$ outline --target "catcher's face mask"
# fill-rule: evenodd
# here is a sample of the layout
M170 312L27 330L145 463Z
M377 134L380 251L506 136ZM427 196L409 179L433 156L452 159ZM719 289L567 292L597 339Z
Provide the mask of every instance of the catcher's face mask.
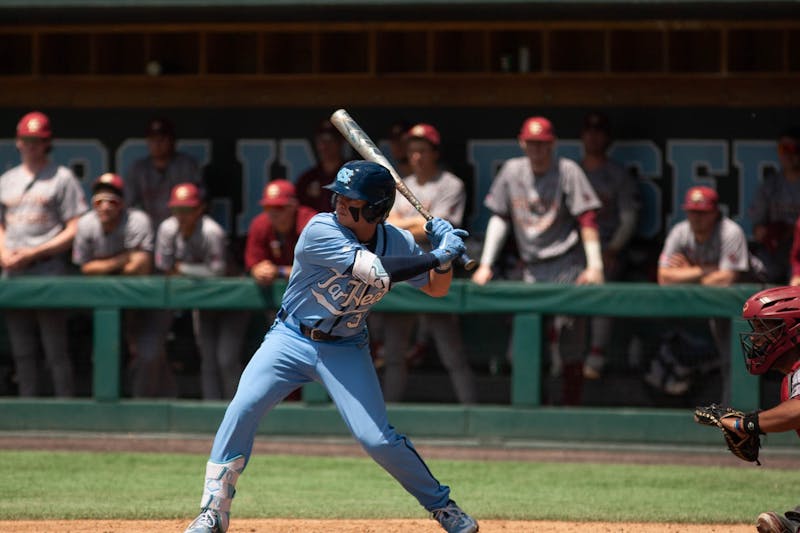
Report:
M751 374L761 374L767 371L779 356L786 352L785 344L788 339L786 321L782 319L771 319L756 318L748 320L752 331L739 334L747 368Z

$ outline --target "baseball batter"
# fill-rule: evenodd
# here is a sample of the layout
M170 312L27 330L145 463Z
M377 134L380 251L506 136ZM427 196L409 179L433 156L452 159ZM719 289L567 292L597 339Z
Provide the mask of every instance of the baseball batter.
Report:
M356 161L344 164L329 188L334 194L335 212L317 214L303 230L295 250L295 263L276 320L245 369L237 391L218 430L207 465L200 514L189 526L185 533L225 533L229 523L229 513L237 479L246 466L261 417L294 389L312 381L323 383L349 429L370 456L418 500L449 533L475 533L479 525L450 499L450 489L437 481L410 442L390 425L377 376L370 357L366 318L370 308L386 294L394 282L407 281L433 297L447 294L452 277L450 262L466 250L462 239L467 233L438 218L428 225L434 251L422 253L410 234L384 222L395 199L395 184L388 170L372 162Z
M554 157L555 132L550 121L543 117L531 117L524 122L518 137L524 156L507 160L497 175L484 202L492 214L488 222L480 264L471 279L482 286L493 278L492 266L502 247L511 223L521 259L525 264L522 278L529 283L539 282L591 284L604 282L602 254L595 213L602 205L579 165L570 159ZM562 401L568 404L579 403L583 373L583 358L587 326L585 318L557 316L547 327L550 344L551 374L560 376L562 369L562 351L564 356L564 374ZM561 335L564 328L570 328L570 335Z
M66 273L68 251L73 242L79 218L87 209L83 191L72 171L51 162L48 155L52 147L52 132L49 118L41 112L31 112L22 117L17 126L16 147L21 155L21 164L5 172L0 178L0 260L3 278L25 275L62 275ZM67 312L60 310L21 310L6 310L5 315L19 387L19 396L35 396L39 394L37 362L41 342L52 380L55 396L73 396L75 392L73 369L67 347Z
M156 239L155 263L158 269L169 274L201 277L224 276L226 272L226 234L220 225L204 212L205 206L199 189L194 183L179 183L172 189L168 205L172 215L159 226ZM212 400L233 397L241 372L240 355L248 317L247 311L202 309L193 311L193 326L201 357L201 377L203 398Z

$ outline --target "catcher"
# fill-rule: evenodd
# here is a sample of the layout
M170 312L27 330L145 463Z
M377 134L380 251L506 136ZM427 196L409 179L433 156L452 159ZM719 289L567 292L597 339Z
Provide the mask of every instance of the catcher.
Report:
M758 462L758 448L762 434L795 430L800 434L800 343L800 287L785 287L768 288L753 295L744 303L742 317L748 321L752 331L740 334L747 369L751 374L760 375L772 368L784 374L781 390L781 403L771 409L746 413L714 405L695 409L695 420L700 423L719 426L725 436L728 446L736 456L748 461ZM772 512L761 513L757 519L757 530L761 533L800 533L800 506L783 514Z

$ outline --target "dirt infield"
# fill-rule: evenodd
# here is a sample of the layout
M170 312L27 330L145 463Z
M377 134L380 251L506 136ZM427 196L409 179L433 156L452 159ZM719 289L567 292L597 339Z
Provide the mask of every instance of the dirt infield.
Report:
M442 533L441 528L431 520L323 520L237 519L231 526L227 533L422 533ZM626 524L589 522L577 523L538 521L505 521L487 520L480 523L480 533L594 533L753 533L755 527L748 525L701 525L630 523ZM186 521L176 520L129 521L96 520L92 521L0 521L0 530L24 533L181 533L187 525Z
M726 452L702 451L690 453L678 451L614 450L557 449L530 447L499 447L451 445L422 441L416 445L424 457L453 459L645 464L741 465L741 461ZM62 434L0 433L0 449L27 449L116 452L192 453L207 454L211 445L211 437L174 436L170 435ZM439 526L431 519L356 520L244 519L238 517L231 525L228 533L418 533L441 533ZM725 525L698 525L676 524L480 520L481 533L583 533L588 531L601 533L754 533L755 527L749 524ZM181 533L187 525L187 520L114 521L110 520L0 521L0 531L12 531L16 533L139 533ZM358 445L345 439L309 441L297 439L258 438L254 448L256 454L285 454L335 456L366 456ZM761 454L766 468L800 468L800 454Z

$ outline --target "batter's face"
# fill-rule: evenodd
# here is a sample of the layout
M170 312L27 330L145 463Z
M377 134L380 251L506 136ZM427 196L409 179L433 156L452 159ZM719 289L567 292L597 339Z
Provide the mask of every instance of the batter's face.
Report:
M360 209L368 203L363 200L350 199L341 195L337 195L335 208L335 212L338 222L354 232L360 241L364 242L370 240L375 232L377 224L373 222L367 222L364 217L360 214ZM359 209L359 216L357 222L352 216L351 208Z
M551 165L554 145L554 141L541 141L529 140L520 142L521 147L530 161L533 170L537 173L543 173L547 171Z

